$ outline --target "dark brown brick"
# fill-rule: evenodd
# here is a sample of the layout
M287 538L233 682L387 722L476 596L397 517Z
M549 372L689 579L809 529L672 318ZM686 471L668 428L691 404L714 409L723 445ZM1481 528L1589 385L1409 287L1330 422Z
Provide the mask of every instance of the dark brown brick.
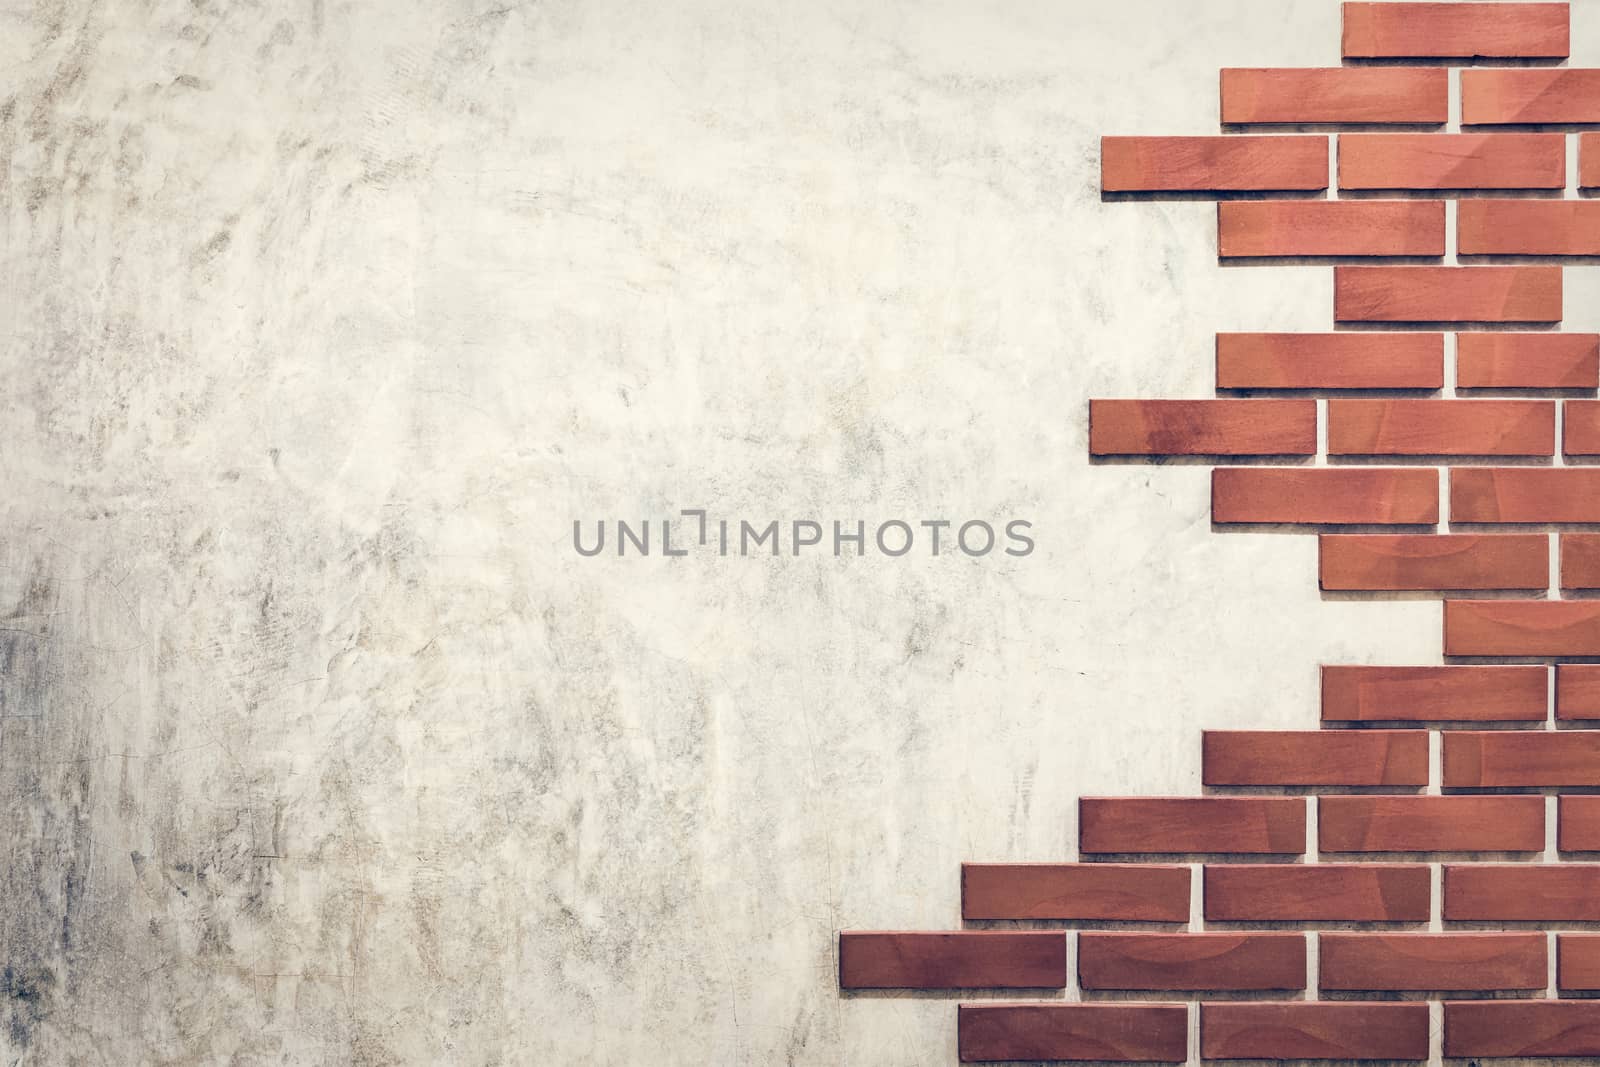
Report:
M1538 851L1544 848L1544 804L1541 796L1325 796L1318 798L1319 849L1325 852L1423 852Z
M1558 987L1563 990L1600 991L1600 935L1563 934L1557 937L1557 955Z
M1126 853L1218 853L1301 854L1306 848L1305 804L1297 797L1084 798L1079 801L1080 852L1091 854Z
M1151 1062L1181 1062L1187 1059L1188 1010L1183 1004L1107 1004L1103 1003L1007 1004L962 1004L959 1009L958 1044L962 1063L1025 1060Z
M1576 864L1548 865L1477 863L1445 866L1443 886L1443 918L1448 921L1505 922L1541 922L1600 921L1600 865ZM1536 797L1526 798L1541 803L1543 798Z
M1600 851L1600 796L1591 795L1561 796L1558 801L1558 822L1557 843L1559 851Z
M1339 991L1372 990L1395 991L1541 989L1547 985L1546 937L1541 933L1481 934L1420 934L1324 933L1319 936L1319 989Z
M1306 940L1300 933L1083 933L1078 938L1078 971L1081 988L1093 990L1298 990L1306 987Z
M1600 1056L1600 1000L1497 1000L1444 1003L1444 1057Z
M1446 732L1443 736L1443 786L1450 788L1499 787L1582 786L1600 785L1600 732L1568 730L1564 731L1528 731Z
M1547 718L1547 674L1544 666L1450 666L1408 667L1332 665L1322 667L1322 720L1327 721L1537 721Z
M1427 785L1429 755L1427 731L1322 731L1204 731L1202 747L1202 783L1213 786L1309 785L1358 786L1396 785L1400 786Z
M1303 921L1423 922L1430 918L1431 875L1424 865L1319 863L1315 864L1226 864L1205 866L1204 893L1206 921Z
M1286 1003L1203 1003L1200 1014L1202 1059L1355 1059L1422 1060L1429 1056L1429 1011L1427 1003L1354 1003L1294 1002Z
M1187 922L1190 909L1190 867L1179 865L1088 863L1084 864L967 864L962 867L963 918L971 920L1025 919L1104 920L1171 922Z
M896 988L931 989L982 988L1063 988L1066 984L1066 939L1063 933L1042 931L880 932L845 931L839 934L840 987L844 989Z
M1557 666L1556 685L1556 720L1577 720L1600 719L1600 664L1561 664Z

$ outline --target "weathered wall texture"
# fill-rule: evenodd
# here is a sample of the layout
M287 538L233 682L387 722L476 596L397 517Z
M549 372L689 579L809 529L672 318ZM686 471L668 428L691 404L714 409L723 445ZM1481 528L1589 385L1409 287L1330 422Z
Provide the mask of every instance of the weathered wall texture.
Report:
M1320 0L870 4L16 3L0 8L0 650L0 1046L6 1063L952 1063L955 1027L944 1000L839 997L836 930L953 924L961 860L1066 857L1079 794L1196 792L1199 727L1313 727L1318 662L1438 662L1437 603L1320 601L1311 538L1210 533L1206 466L1088 465L1086 397L1207 395L1216 330L1323 329L1331 311L1326 267L1258 272L1217 267L1212 204L1101 204L1098 136L1214 130L1218 66L1335 64L1338 5ZM1039 548L1030 558L579 559L569 544L573 518L658 518L692 506L733 517L1032 519ZM1590 270L1567 269L1567 328L1600 327ZM1574 42L1600 29L1600 7L1574 10Z

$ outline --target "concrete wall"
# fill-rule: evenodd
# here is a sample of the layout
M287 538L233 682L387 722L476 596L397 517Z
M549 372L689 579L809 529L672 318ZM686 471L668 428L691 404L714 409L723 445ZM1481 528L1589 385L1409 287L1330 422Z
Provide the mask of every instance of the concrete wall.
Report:
M1216 132L1218 66L1336 64L1339 10L1334 0L1121 0L1117 3L405 3L291 3L15 4L0 10L0 403L7 435L0 449L0 1045L6 1063L952 1064L955 1014L945 998L839 997L833 953L838 928L947 928L957 921L960 860L1069 858L1078 794L1195 792L1201 727L1312 726L1318 662L1439 662L1437 603L1321 601L1311 537L1210 532L1206 466L1089 465L1086 397L1207 395L1214 331L1328 328L1330 270L1218 268L1212 204L1100 202L1100 134ZM572 520L671 517L684 507L744 519L1031 519L1032 556L581 558L571 547ZM1600 326L1590 267L1568 270L1568 328ZM1574 50L1595 63L1600 4L1574 10Z

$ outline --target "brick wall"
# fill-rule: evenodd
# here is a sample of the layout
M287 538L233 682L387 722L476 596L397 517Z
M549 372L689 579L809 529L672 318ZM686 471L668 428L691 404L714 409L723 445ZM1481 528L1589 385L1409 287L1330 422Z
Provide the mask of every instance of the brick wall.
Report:
M1076 862L963 865L961 931L841 933L841 989L1014 990L1032 1000L988 999L958 1007L961 1060L1418 1059L1600 1055L1600 935L1600 834L1600 680L1599 651L1600 533L1600 440L1600 336L1561 332L1563 262L1600 254L1600 135L1575 131L1600 124L1600 70L1571 69L1565 3L1345 3L1342 68L1222 70L1220 136L1104 137L1101 184L1105 200L1217 199L1219 259L1244 265L1328 264L1335 313L1328 333L1217 335L1215 398L1091 400L1090 451L1096 457L1215 456L1211 508L1216 529L1287 528L1319 537L1321 589L1341 595L1438 594L1446 666L1323 666L1321 710L1304 731L1205 731L1198 746L1205 796L1082 798ZM1460 121L1451 117L1451 82L1459 84Z

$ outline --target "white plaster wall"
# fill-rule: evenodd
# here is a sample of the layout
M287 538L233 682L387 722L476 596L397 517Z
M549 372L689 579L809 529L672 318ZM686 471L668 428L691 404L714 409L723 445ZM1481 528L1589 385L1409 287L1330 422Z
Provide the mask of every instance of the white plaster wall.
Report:
M7 971L0 1040L4 1063L953 1064L953 1000L838 996L836 930L955 926L961 860L1071 858L1079 794L1197 792L1200 728L1313 726L1318 662L1439 662L1437 604L1322 602L1312 537L1210 532L1207 467L1088 464L1088 397L1207 395L1214 331L1329 328L1329 268L1218 269L1212 205L1100 203L1099 135L1216 132L1218 67L1337 63L1335 0L786 3L82 2L0 3L0 611L0 949ZM730 518L1031 518L1039 549L1030 558L579 559L569 544L573 518L655 518L698 506ZM1594 286L1576 270L1568 287L1572 325L1595 328ZM1580 41L1600 20L1588 2L1574 18Z

